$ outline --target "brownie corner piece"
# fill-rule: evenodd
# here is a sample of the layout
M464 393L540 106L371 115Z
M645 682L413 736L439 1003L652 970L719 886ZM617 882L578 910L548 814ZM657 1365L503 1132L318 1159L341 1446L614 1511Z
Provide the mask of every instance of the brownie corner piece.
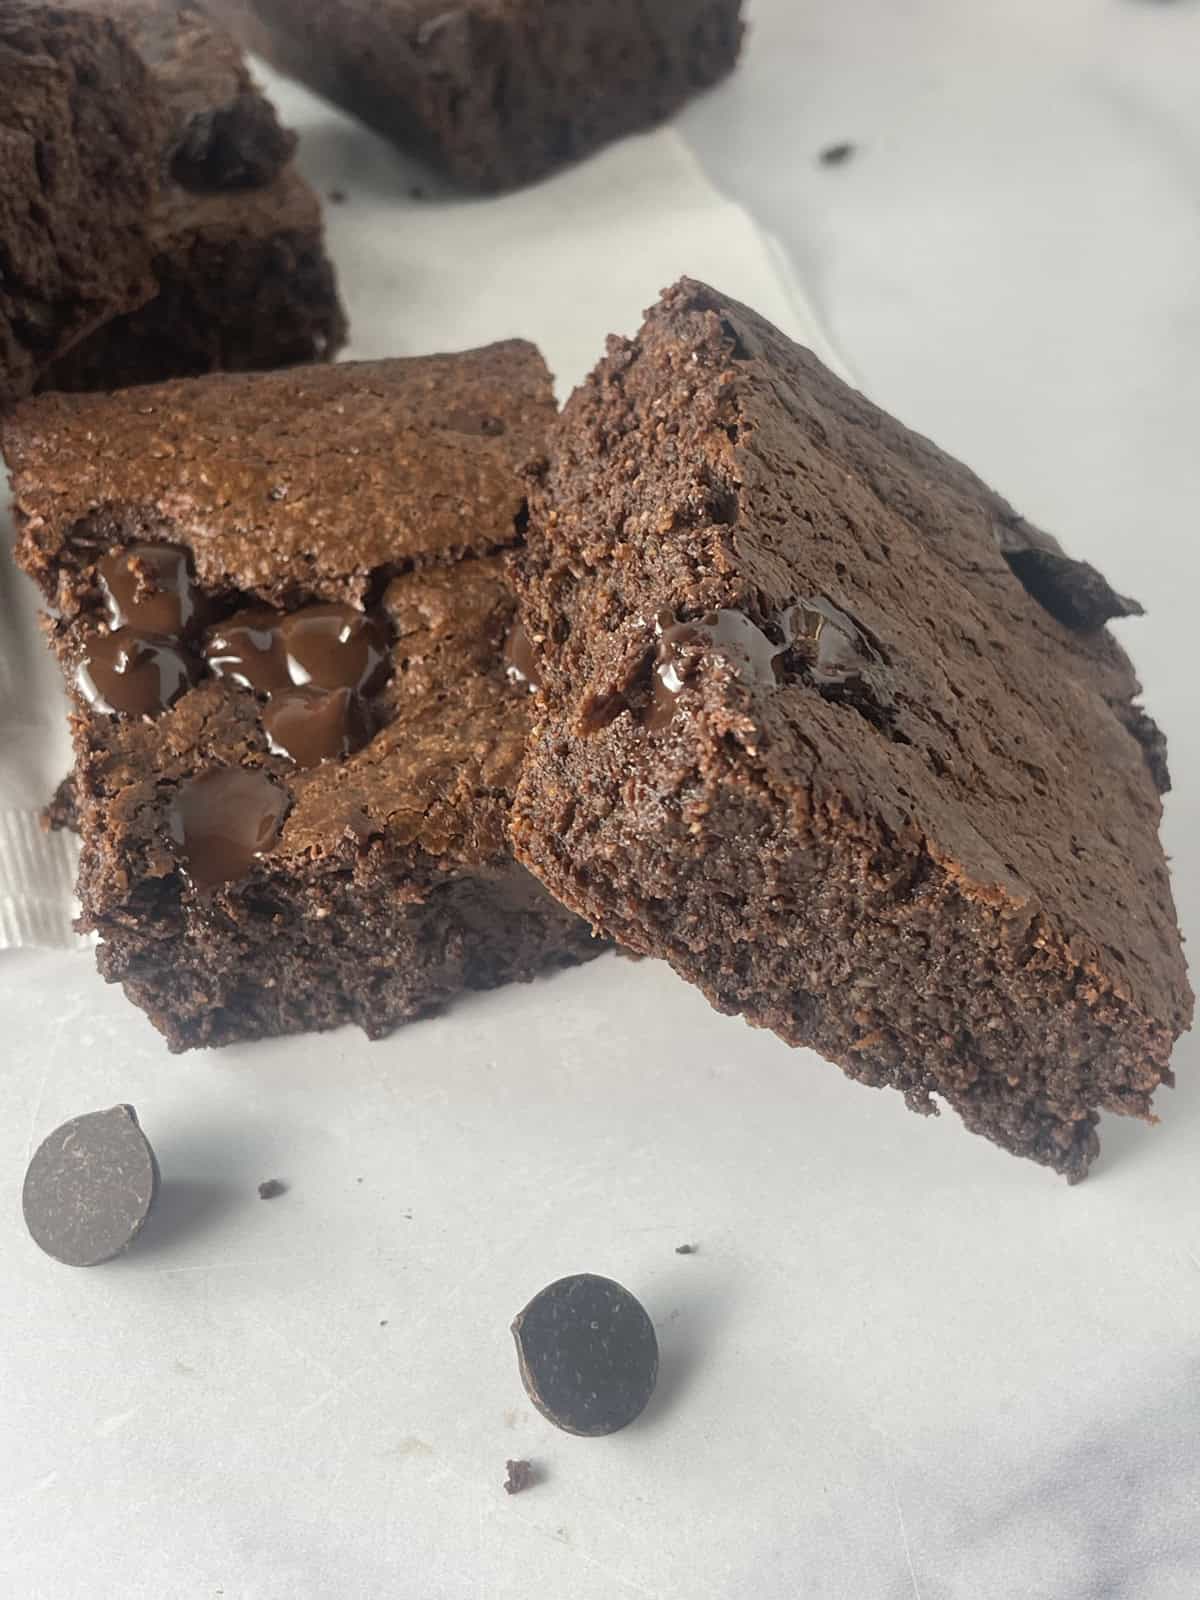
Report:
M0 409L31 391L43 369L106 319L133 309L153 295L152 248L146 221L154 195L165 114L150 74L121 32L109 19L24 0L0 0L0 261Z
M450 8L439 0L383 0L368 8L337 0L213 0L219 12L249 47L442 170L462 186L489 193L532 182L618 138L662 121L735 68L743 37L742 0L564 0L553 6L534 0L497 5L491 0L468 0Z
M1048 536L1026 528L1022 540L1054 553L1055 600L1010 562L1016 514L966 469L866 401L756 314L706 286L685 281L665 294L634 341L620 341L567 405L532 487L528 539L513 570L543 689L513 819L517 851L555 895L623 945L668 960L718 1007L819 1051L866 1085L898 1087L917 1111L948 1102L972 1130L1077 1180L1095 1156L1101 1110L1145 1116L1193 1007L1159 831L1163 741L1138 705L1134 670L1097 614L1112 603L1088 568L1072 592L1092 598L1091 610L1059 603L1069 560Z
M555 410L549 374L533 346L514 342L460 355L203 378L101 395L45 394L0 421L0 439L13 470L18 560L55 609L51 638L73 695L82 926L98 936L98 964L178 1050L356 1023L374 1038L470 989L483 989L587 958L602 949L588 927L554 901L510 852L507 821L530 716L530 690L510 669L506 650L515 607L501 553L517 539L525 501L518 471L540 448Z

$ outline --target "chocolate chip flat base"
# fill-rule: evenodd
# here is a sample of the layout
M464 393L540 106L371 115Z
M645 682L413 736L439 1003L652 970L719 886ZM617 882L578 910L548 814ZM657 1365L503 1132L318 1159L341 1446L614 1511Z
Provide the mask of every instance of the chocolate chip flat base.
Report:
M1137 702L1137 678L1103 621L1137 610L955 462L869 404L752 311L686 280L663 298L634 342L620 342L569 403L532 491L529 537L514 566L523 619L543 688L513 820L518 853L554 894L624 946L667 959L719 1007L819 1050L865 1084L897 1087L918 1112L946 1100L978 1134L1077 1179L1096 1154L1099 1110L1146 1117L1193 1007L1158 829L1167 778L1163 737Z

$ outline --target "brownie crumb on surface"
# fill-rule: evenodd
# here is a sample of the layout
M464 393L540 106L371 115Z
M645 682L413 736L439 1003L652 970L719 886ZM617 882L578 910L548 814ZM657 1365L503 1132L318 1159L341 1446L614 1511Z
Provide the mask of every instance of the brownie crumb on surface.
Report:
M685 1243L676 1247L675 1254L683 1256L693 1255L698 1253L698 1245L691 1243Z
M39 820L44 831L49 832L65 831L77 833L79 829L79 820L76 793L73 775L68 775L59 784L52 798L39 814Z
M829 167L845 165L857 154L858 147L855 143L848 141L843 141L828 145L821 150L818 158L821 165Z
M267 1200L273 1199L281 1196L288 1192L288 1185L278 1178L272 1178L259 1183L257 1191L260 1199Z
M531 478L528 535L513 564L525 634L537 642L538 712L513 813L516 852L557 897L618 943L668 961L716 1006L824 1054L865 1085L896 1088L919 1114L949 1103L972 1131L1078 1181L1097 1155L1100 1112L1152 1119L1154 1090L1172 1084L1172 1045L1191 1026L1193 1003L1159 829L1166 775L1164 738L1143 708L1134 668L1103 620L1139 610L951 458L870 403L750 309L687 279L664 294L635 340L611 340L608 356L570 399Z
M522 1492L533 1486L537 1480L537 1475L531 1461L523 1460L507 1460L506 1465L507 1476L503 1487L508 1495L514 1495Z

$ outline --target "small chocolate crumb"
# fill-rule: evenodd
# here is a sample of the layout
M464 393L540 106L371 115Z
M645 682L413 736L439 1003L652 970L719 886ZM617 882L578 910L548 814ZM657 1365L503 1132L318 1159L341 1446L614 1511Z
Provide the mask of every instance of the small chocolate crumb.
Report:
M63 1264L88 1268L110 1260L128 1250L144 1226L158 1193L159 1177L156 1159L131 1106L119 1105L107 1111L88 1114L64 1123L45 1139L32 1158L24 1182L22 1201L25 1223L36 1244Z
M379 1323L379 1327L384 1327L388 1326L388 1319L381 1319Z
M425 188L417 183L409 187L409 197L415 200L421 200L427 198L427 192Z
M347 194L343 189L335 187L328 192L328 198L331 203L339 205L346 203L348 198Z
M273 1178L261 1182L258 1186L259 1199L268 1200L281 1196L287 1192L287 1186L281 1179Z
M857 152L857 145L849 141L842 141L830 145L822 149L819 154L820 164L828 167L841 166L848 162Z
M675 1254L684 1256L696 1254L698 1251L698 1246L693 1243L685 1243L676 1247Z
M532 1486L537 1479L531 1463L527 1460L508 1460L506 1464L507 1476L504 1486L506 1493L513 1495L520 1493Z

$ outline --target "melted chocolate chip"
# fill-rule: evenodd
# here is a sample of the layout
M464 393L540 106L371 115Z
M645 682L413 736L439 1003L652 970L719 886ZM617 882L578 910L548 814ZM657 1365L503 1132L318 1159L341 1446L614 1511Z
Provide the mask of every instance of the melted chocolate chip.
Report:
M784 614L779 622L789 649L804 658L813 683L830 686L862 678L867 668L879 663L879 657L852 619L823 599L815 598L800 603Z
M385 636L378 622L345 604L314 605L284 617L279 626L291 679L295 685L310 685L329 690L345 688L368 695L378 690L386 680L389 667Z
M210 771L181 785L170 808L169 825L187 876L199 889L213 888L240 878L277 843L289 802L287 794L265 773L253 769L233 767Z
M762 686L776 683L775 661L785 647L775 643L746 614L733 608L711 612L692 622L679 622L670 611L659 615L656 626L658 641L653 673L651 699L643 721L649 731L663 731L673 719L679 694L694 675L703 655L713 650L729 659L741 681Z
M189 555L184 549L164 544L139 543L112 550L98 562L97 574L112 627L132 626L164 636L182 637L199 620L199 596L191 575Z
M40 1249L64 1264L83 1267L98 1265L121 1254L133 1243L147 1220L156 1197L159 1181L157 1162L131 1105L120 1105L108 1110L77 1117L61 1125L42 1142L30 1163L23 1186L22 1205L27 1228Z
M340 604L319 604L285 615L261 608L240 612L209 634L204 655L213 671L259 693L269 694L288 687L310 685L329 690L344 688L366 694L374 693L386 681L389 665L385 637L378 623L352 607Z
M606 1436L628 1425L643 1411L654 1390L658 1369L658 1348L654 1327L643 1307L627 1290L607 1278L583 1274L558 1280L538 1294L512 1323L522 1380L533 1404L553 1425L578 1436Z
M329 759L343 759L364 743L368 735L367 720L359 697L349 688L326 690L310 685L281 690L272 695L263 713L262 722L272 752L290 759L302 768L314 767Z
M90 639L76 672L77 687L88 704L99 712L151 718L170 706L197 680L199 664L173 640L135 628L121 628L110 634L98 634Z
M504 652L507 676L514 684L523 685L532 693L540 689L542 684L532 646L527 635L519 622L514 622L507 636Z
M253 608L238 613L224 623L210 630L205 645L205 660L215 675L264 694L290 686L291 680L279 628L279 614L266 608Z

